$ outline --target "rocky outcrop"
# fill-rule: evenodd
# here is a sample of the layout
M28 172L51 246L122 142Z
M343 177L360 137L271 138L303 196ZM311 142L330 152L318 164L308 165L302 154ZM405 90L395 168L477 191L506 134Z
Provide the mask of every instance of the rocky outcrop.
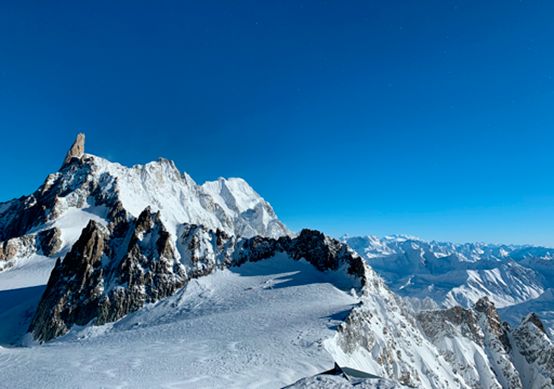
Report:
M91 220L83 231L79 239L62 261L58 260L49 280L48 284L29 329L38 340L48 340L67 332L71 325L100 324L117 320L127 313L138 309L146 303L168 296L185 284L185 271L174 266L175 255L171 246L168 233L160 222L159 213L153 213L147 208L134 222L128 223L122 220L114 230L122 229L121 224L125 224L128 228L125 234L110 236L109 229Z
M547 335L543 322L541 321L539 317L536 313L532 312L523 319L523 323L521 324L525 325L526 323L530 323L534 325L536 327L542 332L546 335Z
M18 237L14 237L0 242L0 271L9 268L14 264L14 260L25 258L37 253L47 256L52 256L60 250L62 244L60 231L56 227L41 231L35 234L29 234Z
M178 228L179 235L175 242L163 223L159 212L154 212L148 207L136 219L128 217L123 210L115 206L109 216L112 221L105 227L92 220L83 231L79 239L64 259L57 262L29 329L37 340L46 341L65 333L74 325L98 325L117 320L149 303L157 301L173 294L191 279L206 275L217 269L265 259L281 252L296 260L305 259L321 271L341 269L352 278L352 286L360 286L365 282L363 260L343 244L317 231L303 230L297 238L283 237L277 239L262 237L246 239L237 238L219 230L214 231L198 225L184 224Z
M531 313L524 318L519 326L512 332L511 336L513 348L512 353L516 365L521 374L524 387L545 389L554 387L554 344L544 330L544 325L536 314Z
M0 261L8 261L15 258L20 258L28 256L34 253L35 249L35 236L31 235L25 235L23 236L9 239L0 243Z
M433 340L437 339L444 336L454 337L460 334L465 337L480 345L483 345L483 334L479 326L477 316L473 310L463 308L458 306L449 309L430 311L424 311L418 314L417 319L426 336Z
M234 263L239 265L247 261L253 262L271 257L277 252L283 252L287 254L295 260L304 259L310 263L320 271L334 271L344 268L345 272L358 280L360 288L366 282L365 275L365 266L362 259L344 244L335 239L331 238L316 230L304 229L300 233L296 238L291 238L287 236L276 239L261 237L258 236L250 239L246 239L238 241L238 249L234 256Z
M346 266L348 274L355 276L361 280L364 285L366 280L365 266L362 259L347 247L347 245L329 237L318 231L304 229L296 239L290 240L290 244L288 251L293 258L297 259L304 258L319 270L324 271L331 270L336 271L342 266Z
M84 155L85 149L85 133L79 133L76 138L74 142L68 151L64 160L62 167L69 163L73 158L80 158Z
M61 233L58 227L54 227L47 230L43 230L37 234L37 240L38 246L42 254L46 256L52 256L57 253L60 249L62 244L61 237Z
M508 334L510 330L509 324L501 321L500 317L494 303L489 298L485 296L477 301L473 307L474 311L481 313L481 317L486 321L487 328L489 329L492 336L500 341L505 351L508 352L511 350L511 346Z
M514 363L510 354L511 348L509 337L509 326L501 322L495 306L487 297L483 297L470 309L455 307L447 309L421 312L417 315L417 320L425 334L440 350L445 357L460 373L471 387L522 388L523 386L520 374ZM467 354L473 355L477 362L468 359ZM463 339L468 339L473 343L468 343ZM466 351L468 347L472 348L471 352Z
M82 161L78 159L73 159L58 172L50 174L42 185L32 194L0 205L0 240L6 240L12 238L20 237L38 229L42 226L54 221L70 207L82 208L90 205L112 207L117 200L117 193L113 192L108 195L103 192L103 188L109 188L114 182L107 177L102 180L94 178L94 168L91 164L91 160Z
M93 318L100 304L102 293L103 270L101 265L101 261L107 244L107 235L103 228L92 220L83 231L79 239L62 261L58 259L52 272L45 291L37 308L29 329L37 340L48 340L67 332L69 323L85 325Z

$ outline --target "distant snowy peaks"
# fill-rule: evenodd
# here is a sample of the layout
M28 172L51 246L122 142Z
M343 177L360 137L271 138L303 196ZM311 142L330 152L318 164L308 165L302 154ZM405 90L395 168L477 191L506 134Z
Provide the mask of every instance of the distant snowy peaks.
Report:
M62 167L69 163L73 158L80 158L84 155L85 151L85 133L79 133L76 138L72 145L68 151L64 160Z
M391 234L393 235L388 235L383 238L384 240L400 242L411 241L421 241L422 239L416 236L403 234Z
M347 238L344 241L364 258L374 270L384 277L390 287L402 296L421 299L430 298L441 306L448 307L459 305L470 308L481 296L488 296L499 309L539 297L547 288L551 287L551 276L554 272L553 250L540 247L475 243L429 242L403 236L392 236L381 238L369 236Z

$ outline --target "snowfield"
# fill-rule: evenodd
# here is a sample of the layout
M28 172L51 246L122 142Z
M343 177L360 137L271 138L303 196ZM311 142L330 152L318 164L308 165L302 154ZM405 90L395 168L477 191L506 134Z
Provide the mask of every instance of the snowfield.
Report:
M74 328L69 334L46 344L15 347L4 343L0 349L1 388L33 388L39 381L42 388L123 388L152 387L175 388L189 387L202 388L276 388L291 384L302 378L330 369L335 361L323 346L324 340L334 335L336 326L344 319L358 299L349 291L343 291L333 285L337 274L319 272L310 264L280 255L275 258L220 271L193 281L185 288L173 296L129 315L117 322L98 327ZM0 293L0 306L7 309L16 304L8 290ZM38 288L34 301L38 301L42 288ZM9 320L26 321L20 315ZM0 273L4 278L9 272ZM9 319L3 314L2 321Z

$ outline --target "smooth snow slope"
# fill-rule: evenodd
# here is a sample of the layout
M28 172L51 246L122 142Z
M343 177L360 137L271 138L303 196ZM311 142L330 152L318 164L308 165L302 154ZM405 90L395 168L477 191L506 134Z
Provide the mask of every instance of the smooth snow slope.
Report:
M335 328L358 300L347 291L339 290L330 283L337 274L321 273L305 261L294 261L280 254L275 258L220 271L193 281L186 288L169 298L129 315L114 324L72 330L69 334L45 345L0 348L0 387L86 388L145 387L179 388L184 387L207 388L221 387L232 388L275 388L290 384L303 377L319 373L332 367L334 362L323 346L323 340L332 336Z

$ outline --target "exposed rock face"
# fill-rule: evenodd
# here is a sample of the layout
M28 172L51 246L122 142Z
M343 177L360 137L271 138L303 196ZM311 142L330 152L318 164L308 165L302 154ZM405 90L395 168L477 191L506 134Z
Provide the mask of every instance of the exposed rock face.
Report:
M510 329L508 323L502 323L499 315L493 302L486 296L478 300L474 306L474 310L482 314L481 317L485 319L492 335L500 341L504 349L508 352L510 351L511 347L510 341L508 335Z
M547 334L544 325L536 313L531 313L523 320L523 324L527 323L531 323L536 326L539 330L546 334Z
M46 256L51 256L55 254L60 250L62 242L59 229L53 228L41 231L35 234L29 234L18 237L10 238L4 241L0 241L0 271L12 267L17 259L29 257L37 252Z
M154 302L171 295L191 279L208 274L216 269L266 259L282 251L295 260L303 258L322 271L342 269L353 278L352 285L361 286L364 281L364 267L363 260L338 241L329 238L317 231L305 230L296 238L284 237L277 239L262 237L238 239L223 232L210 230L198 225L184 224L180 226L176 245L162 223L159 213L147 208L135 219L128 220L116 207L111 214L111 221L106 228L93 221L89 222L75 245L62 261L58 260L29 329L37 340L46 341L63 334L74 324L83 325L90 323L98 325L117 320L126 314L140 309L144 304Z
M57 253L60 249L62 244L61 237L61 232L57 227L53 227L53 228L39 232L37 235L37 242L40 249L43 255L47 256L51 256Z
M483 343L483 334L478 324L478 320L473 310L463 308L458 306L449 309L433 311L424 311L419 314L417 318L426 336L432 339L436 339L442 336L457 336L460 332L463 336L468 338L481 346Z
M338 270L340 266L348 265L348 273L357 276L365 282L365 266L358 256L351 251L348 246L326 236L321 232L313 230L303 230L298 238L290 241L290 249L288 250L295 259L305 258L320 271L333 270Z
M25 235L23 236L9 239L0 243L0 261L8 261L15 258L20 257L24 257L29 255L33 253L35 249L35 236L31 235Z
M50 174L40 188L31 195L22 197L0 205L0 240L5 240L26 235L32 230L54 220L69 207L83 207L90 203L96 205L105 205L109 207L116 201L117 194L105 195L102 191L101 187L109 187L110 181L93 180L93 168L88 162L77 159L72 159L69 164L65 165L60 172Z
M296 238L282 237L275 239L260 237L255 237L250 239L240 240L237 245L238 247L234 256L234 264L241 264L248 261L252 262L268 258L272 256L277 252L283 252L287 254L295 260L304 259L310 263L320 271L325 271L330 270L334 271L344 267L346 272L359 280L360 286L366 283L365 274L365 266L362 259L345 245L337 240L331 238L316 230L304 229Z
M84 155L85 149L85 134L79 133L76 138L74 142L68 151L64 160L62 167L69 163L73 158L80 158Z
M46 289L29 328L37 339L50 339L63 334L68 330L67 323L86 324L92 319L92 315L98 306L101 293L102 270L100 265L106 243L106 233L92 220L83 231L80 238L74 245L63 261L58 259L55 267L52 272Z
M148 302L155 301L171 294L185 283L185 274L183 269L173 267L175 256L169 241L169 235L159 220L159 215L147 209L132 223L122 222L127 227L125 235L115 235L112 239L108 229L93 221L90 222L63 261L58 261L53 271L30 328L36 338L42 340L47 340L65 333L72 324L84 325L88 323L99 324L117 320L127 313L138 309Z
M417 315L417 319L426 336L437 346L448 361L461 373L465 380L471 387L478 388L486 386L492 388L521 388L522 384L518 372L514 366L509 355L510 347L507 330L501 323L498 314L494 305L486 296L477 301L472 309L466 309L459 307L455 307L448 309L421 312ZM483 361L483 365L490 366L490 370L468 362L466 353L461 351L470 346L465 344L464 338L471 340L473 349L471 353Z
M544 326L536 314L530 313L512 333L511 336L513 347L512 353L517 367L521 374L524 387L545 389L554 387L554 346L552 341L544 331Z

